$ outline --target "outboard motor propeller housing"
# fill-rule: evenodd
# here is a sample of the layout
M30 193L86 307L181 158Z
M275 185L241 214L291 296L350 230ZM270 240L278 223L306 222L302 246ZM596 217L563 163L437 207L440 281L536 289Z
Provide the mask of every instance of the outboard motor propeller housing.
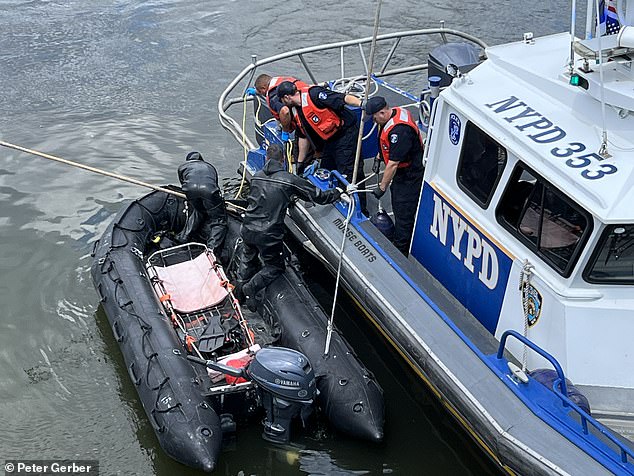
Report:
M317 392L314 371L307 357L301 353L291 349L275 347L276 348L264 348L258 351L249 365L247 371L249 378L255 382L267 415L264 428L263 439L278 443L288 443L290 439L290 428L293 418L300 415L304 421L312 410L312 404Z

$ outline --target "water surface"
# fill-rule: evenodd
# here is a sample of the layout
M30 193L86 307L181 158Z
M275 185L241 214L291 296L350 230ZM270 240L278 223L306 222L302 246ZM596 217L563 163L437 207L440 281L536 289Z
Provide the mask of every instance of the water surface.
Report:
M262 58L290 48L371 35L375 4L371 2L323 2L163 0L136 2L125 0L0 0L0 139L157 184L176 182L176 168L190 150L198 150L216 165L222 177L233 177L242 153L237 143L218 125L217 100L224 86L257 54ZM123 202L145 192L138 187L7 149L0 149L0 422L0 458L69 458L100 459L103 474L173 475L191 472L162 454L128 377L89 276L91 247ZM325 432L305 435L285 450L262 442L259 427L243 431L223 454L218 474L482 474L491 470L471 443L452 426L453 422L430 401L424 387L370 331L368 337L355 339L355 345L386 390L387 411L386 438L382 445L368 445ZM445 19L447 26L474 33L490 44L519 39L525 31L544 34L567 29L566 2L486 2L475 0L447 3L400 0L383 3L381 31L433 27ZM352 335L361 334L352 315L347 331Z

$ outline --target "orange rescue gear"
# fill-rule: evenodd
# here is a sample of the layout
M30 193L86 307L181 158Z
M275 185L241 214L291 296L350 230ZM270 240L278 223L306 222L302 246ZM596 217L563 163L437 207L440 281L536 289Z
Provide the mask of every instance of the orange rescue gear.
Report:
M295 84L298 89L303 88L309 86L301 80L291 77L277 76L279 77L274 77L270 80L267 91L266 96L267 103L272 115L276 120L280 121L279 113L274 110L271 106L269 96L270 92L280 84L285 81Z
M307 122L319 137L324 140L328 140L338 132L343 122L341 118L332 110L328 108L319 108L313 103L309 93L310 86L299 89L301 96L301 104L302 112ZM293 114L295 122L301 129L302 125L295 108L293 108Z
M398 107L392 107L396 112L383 127L379 134L379 148L381 156L387 166L389 160L390 144L390 132L394 126L401 124L405 124L413 128L417 133L421 146L423 145L423 141L421 133L418 127L414 121L410 113L405 109ZM412 162L400 162L397 168L405 168L410 166Z

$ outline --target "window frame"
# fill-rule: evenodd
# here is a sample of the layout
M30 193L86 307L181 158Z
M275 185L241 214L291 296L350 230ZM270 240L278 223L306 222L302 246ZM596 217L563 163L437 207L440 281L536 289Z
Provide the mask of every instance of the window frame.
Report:
M594 218L592 214L582 207L560 189L544 178L544 177L522 161L518 161L511 172L496 207L495 214L497 223L506 230L530 251L538 257L562 277L567 278L571 276L573 270L577 264L582 253L594 228ZM509 193L512 185L518 183L523 170L532 175L543 187L563 199L566 204L577 211L586 219L587 225L583 231L566 266L562 269L545 253L534 243L516 228L510 225L504 217L502 210L507 205L504 201L505 196Z
M460 154L456 170L455 178L458 186L463 192L479 206L483 209L487 210L491 203L506 168L508 161L509 154L507 149L504 147L490 135L471 121L467 120L465 127L465 131L462 138ZM468 132L473 127L489 140L494 143L505 152L505 156L501 171L499 172L493 185L487 201L483 202L465 185L460 181L460 173L465 156L465 144Z
M595 265L610 235L616 227L623 226L634 226L634 224L631 223L627 224L607 224L601 232L601 235L583 271L582 278L587 282L591 284L610 285L615 285L630 286L634 284L634 277L628 281L616 279L598 279L590 277L590 273Z

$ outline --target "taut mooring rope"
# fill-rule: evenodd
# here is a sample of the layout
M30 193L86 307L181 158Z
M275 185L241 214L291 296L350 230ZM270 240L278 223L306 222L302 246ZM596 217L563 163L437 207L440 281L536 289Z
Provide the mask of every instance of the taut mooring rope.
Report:
M129 177L79 163L34 150L10 143L4 141L0 141L0 146L1 146L23 152L68 165L86 170L95 173L113 178L126 182L177 196L181 198L186 198L183 193L172 190L151 184Z

